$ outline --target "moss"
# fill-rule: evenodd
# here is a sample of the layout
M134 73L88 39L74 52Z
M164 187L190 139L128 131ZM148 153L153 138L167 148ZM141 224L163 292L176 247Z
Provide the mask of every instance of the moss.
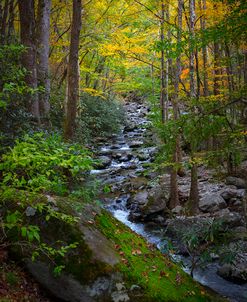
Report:
M151 302L156 301L178 302L186 301L190 302L223 301L211 296L200 286L196 282L169 259L155 248L149 245L142 237L137 235L121 223L117 221L108 213L93 205L84 208L83 213L80 213L80 220L78 223L70 224L63 220L52 217L47 221L45 212L38 213L32 217L26 217L28 224L38 225L41 231L41 239L49 245L56 247L73 243L78 242L77 248L71 250L63 257L56 257L56 261L58 265L65 265L65 271L73 276L81 283L87 284L101 276L111 274L112 272L119 271L124 275L129 289L133 284L137 284L143 288L139 297L134 297L133 301ZM114 266L104 262L104 258L95 258L100 254L96 245L93 249L88 244L83 227L87 230L94 230L103 235L105 240L112 243L106 252L108 256L118 254L120 261ZM47 201L42 195L34 195L30 196L25 192L18 192L16 191L0 196L6 210L21 207L24 211L26 206ZM74 216L76 214L69 200L56 200L58 206L63 213ZM94 232L90 232L91 241L95 242ZM24 251L23 256L30 256L30 251ZM49 263L47 258L44 262Z
M94 259L93 254L90 248L84 240L82 231L80 230L79 223L69 223L53 216L48 221L46 218L46 209L42 213L36 212L35 216L29 217L23 214L23 225L34 225L39 226L41 242L46 244L51 247L59 249L62 246L69 245L76 242L78 245L75 249L71 249L64 257L57 255L52 259L56 264L65 266L65 272L74 276L79 281L86 284L98 277L109 273L113 269L109 265ZM28 206L38 205L38 203L47 204L48 201L46 197L40 194L32 193L20 190L10 189L9 190L0 192L0 204L2 205L3 213L3 217L10 209L11 213L18 209L22 214ZM34 249L35 251L35 241L33 245L12 245L10 250L12 258L18 261L22 258L30 258ZM64 198L56 201L56 203L61 212L67 215L76 216L76 214L72 207L70 201ZM8 232L8 240L12 242L19 242L23 241L19 228L14 228ZM52 268L54 265L46 255L41 253L38 259L49 264ZM39 249L39 243L36 243L36 245Z
M214 296L209 295L206 290L193 280L190 276L186 274L166 256L160 253L157 249L150 245L140 236L136 234L119 222L119 223L106 212L102 212L102 214L97 217L97 223L99 228L106 237L112 240L115 245L115 247L121 257L121 263L118 268L125 276L129 283L129 287L133 284L137 284L142 287L144 293L140 301L180 301L198 302L211 301L224 301Z

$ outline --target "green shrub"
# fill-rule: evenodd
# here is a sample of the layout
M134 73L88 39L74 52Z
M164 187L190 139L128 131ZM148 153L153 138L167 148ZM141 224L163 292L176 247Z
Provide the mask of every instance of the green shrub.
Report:
M103 137L116 133L120 130L120 127L124 120L124 111L121 104L119 102L109 99L105 99L101 97L97 97L86 94L84 94L81 98L80 104L81 108L80 115L78 119L78 129L77 133L78 139L88 142L92 139L96 137Z
M17 140L13 148L10 148L9 152L3 155L0 165L0 170L2 174L2 182L3 186L10 186L18 189L22 189L39 192L53 192L62 195L68 192L72 183L78 182L84 179L85 173L92 169L93 161L88 151L77 144L69 144L63 142L61 136L56 134L52 135L46 135L43 133L37 133L32 136L27 135L21 140Z
M0 153L3 152L4 147L12 144L15 139L23 134L23 132L36 128L32 122L32 117L27 109L28 107L25 96L33 91L31 88L26 86L25 80L26 70L21 66L20 57L24 50L24 46L11 44L12 45L0 45Z

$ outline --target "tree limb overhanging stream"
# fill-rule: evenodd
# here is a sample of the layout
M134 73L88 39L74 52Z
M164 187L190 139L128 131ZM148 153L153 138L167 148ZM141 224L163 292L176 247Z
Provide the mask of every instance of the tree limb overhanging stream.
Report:
M131 195L146 186L145 181L142 183L145 177L140 176L145 169L145 164L149 163L155 159L156 147L150 145L152 138L146 129L147 124L149 123L146 116L148 111L147 106L136 103L126 103L125 105L127 124L118 135L114 135L107 141L102 140L99 144L97 153L102 162L100 169L90 171L101 182L103 186L110 188L111 192L105 195L102 199L103 206L109 210L115 217L133 230L147 239L147 241L157 246L161 251L164 250L167 244L167 237L165 228L155 226L147 223L133 222L129 221L130 208L131 206L129 202ZM217 275L217 263L211 263L204 268L196 268L194 272L194 279L204 285L212 289L221 295L226 297L233 301L242 302L246 301L247 289L247 284L239 285L226 280ZM190 258L178 255L173 255L175 261L181 261L184 266L184 270L189 273ZM139 180L139 187L135 189L134 180ZM144 144L147 140L150 142L148 147ZM152 178L151 174L148 179Z

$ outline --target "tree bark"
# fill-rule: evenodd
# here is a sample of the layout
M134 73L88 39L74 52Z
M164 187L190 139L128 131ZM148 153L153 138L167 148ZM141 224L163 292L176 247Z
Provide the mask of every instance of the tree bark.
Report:
M18 0L20 20L20 29L21 43L27 48L22 56L22 63L23 67L27 70L27 74L25 78L26 84L32 89L37 89L37 77L36 54L36 50L35 27L35 17L34 0ZM28 107L30 112L38 123L40 123L40 114L38 97L37 92L27 94Z
M219 85L220 79L220 74L221 74L219 65L220 53L219 43L216 41L214 41L214 95L218 95L220 92L220 83Z
M16 2L14 0L10 0L9 8L9 12L8 29L8 34L7 32L8 38L8 42L12 41L14 37L14 26L15 10L15 6Z
M161 7L161 13L160 28L160 32L161 52L161 70L160 79L161 83L160 100L161 115L162 123L165 123L166 118L165 105L165 97L166 99L165 92L166 87L165 84L165 60L164 41L164 32L165 12L165 6L163 1L162 0Z
M194 63L194 57L195 51L194 53L195 46L194 48L195 26L195 21L196 17L195 12L195 1L193 0L189 0L190 20L190 33L191 37L190 52L190 97L195 99L196 95L196 91L194 74L195 70ZM189 208L190 214L195 214L195 212L198 206L199 199L198 184L197 165L195 162L194 157L195 147L192 141L191 146L191 158L192 162L191 175L191 183L189 201ZM194 114L196 114L196 110L194 108Z
M189 211L189 214L193 215L197 213L198 209L199 199L198 180L198 168L196 163L194 163L194 158L193 153L191 157L193 164L192 162L191 175L191 183L189 199L188 207Z
M173 161L174 165L172 167L170 178L170 207L171 209L179 205L179 199L178 190L177 177L178 171L177 164L179 163L181 155L180 140L179 134L176 139L176 143L173 152ZM174 121L178 120L179 112L179 86L181 71L181 56L178 52L176 60L175 72L174 83L174 97L172 101L173 115ZM178 49L180 49L182 34L182 22L183 0L178 0L178 24L177 41ZM179 169L181 174L182 176L182 169Z
M195 11L195 0L189 0L190 20L190 54L189 58L190 72L190 97L195 99L196 95L195 78L194 73L195 75L195 66L194 62L195 54L194 40L195 36L195 22L196 18Z
M82 7L81 0L73 0L73 10L72 25L71 34L70 49L68 69L68 93L67 112L65 122L65 127L64 136L66 140L73 139L75 134L76 126L76 121L77 107L79 99L79 66L78 62L79 42L81 26L82 11Z
M5 44L6 42L6 36L7 22L9 7L9 0L5 0L5 3L3 7L1 19L1 25L0 38L0 42L1 44Z
M202 48L203 64L203 94L205 97L209 96L208 75L207 69L208 61L208 52L207 47L205 44ZM206 27L206 15L205 17L207 7L206 0L203 0L203 5L201 2L201 0L200 0L199 5L200 3L200 8L205 12L200 20L201 30L204 31L205 31Z
M37 70L38 82L39 86L43 87L44 91L39 93L39 98L40 112L42 119L48 119L50 110L50 104L49 100L50 96L50 87L49 64L49 53L50 23L51 0L39 0L38 6L37 27Z

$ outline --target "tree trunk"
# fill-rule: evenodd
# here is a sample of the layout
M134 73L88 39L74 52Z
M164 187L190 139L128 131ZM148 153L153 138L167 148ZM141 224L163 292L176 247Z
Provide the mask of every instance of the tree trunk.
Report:
M27 85L32 89L37 89L37 78L36 55L36 50L35 27L35 17L34 0L18 0L20 20L20 29L21 43L27 48L22 56L22 61L23 67L27 70L27 74L25 80ZM27 94L27 98L29 110L38 123L40 123L40 114L38 96L36 92L34 93Z
M190 16L190 33L191 37L190 52L190 97L195 99L196 95L196 91L194 73L194 48L195 26L195 17L196 19L195 10L195 4L194 0L189 0ZM189 208L190 214L194 214L198 206L199 199L198 184L197 165L194 160L194 156L195 148L192 142L191 147L191 158L192 162L191 175L191 184L190 191L189 204ZM196 114L196 110L194 110L194 114Z
M174 165L172 168L170 178L170 207L171 209L179 205L178 185L177 182L177 174L182 175L185 173L181 169L177 170L177 164L179 163L181 155L180 140L179 134L176 139L176 143L175 148L173 152L173 161ZM175 73L174 82L174 96L172 101L173 111L173 115L175 122L178 118L179 112L179 86L181 71L181 56L179 52L176 59ZM177 41L178 49L180 49L181 40L182 36L182 22L183 0L178 0L178 24Z
M168 121L169 98L169 73L170 71L172 75L172 59L170 55L170 51L168 50L167 49L166 54L167 58L166 59L165 65L166 69L165 74L165 121ZM166 12L165 14L167 23L170 23L170 6L168 1L164 7ZM167 39L168 43L171 43L171 32L170 28L168 28L167 33Z
M193 215L197 213L198 209L199 199L198 180L198 168L196 163L194 163L194 157L193 154L191 158L193 163L192 162L191 175L191 184L190 191L189 200L188 204L189 214Z
M9 7L9 0L5 0L5 3L3 7L1 19L1 23L0 26L1 24L0 39L0 44L5 44L6 42L6 36L7 22Z
M9 12L8 29L8 34L7 32L8 38L8 43L13 40L14 36L14 27L15 11L15 2L14 0L10 0L9 8Z
M205 44L202 48L203 64L203 94L205 97L209 96L208 77L207 67L208 63L208 52L207 47ZM204 13L201 19L200 20L201 30L204 32L206 28L206 18L205 16L207 7L206 2L206 0L203 0L203 5L201 2L201 0L200 0L199 5L200 3L200 9L204 11Z
M68 91L67 112L65 122L65 127L64 136L66 140L72 139L74 137L76 128L76 121L77 107L79 99L79 66L78 62L79 42L81 26L82 11L82 7L81 0L73 0L73 10L72 25L71 34L70 49L68 69Z
M160 100L161 115L162 123L164 123L166 118L165 105L165 88L166 90L165 81L165 60L164 41L164 31L165 13L165 6L163 1L162 0L161 9L161 14L160 29L160 33L161 51L161 72L160 79L161 83Z
M247 85L247 52L245 49L244 54L244 84Z
M192 98L196 97L195 76L194 77L195 70L195 66L194 62L195 54L194 48L195 28L195 22L196 18L195 11L195 0L189 0L190 19L190 36L191 40L190 41L190 54L189 58L190 72L190 97Z
M38 7L37 32L37 68L38 82L39 86L43 87L44 91L40 92L39 95L40 113L42 118L48 119L50 108L50 104L49 100L50 96L50 88L49 65L49 48L50 26L50 20L51 0L39 0Z
M231 60L231 54L229 46L226 41L225 43L225 54L227 63L226 65L226 69L228 84L229 93L231 94L234 90L234 86L233 71Z
M219 43L216 41L214 41L214 95L216 95L220 94L220 82L221 74L219 64L220 56L220 52Z

